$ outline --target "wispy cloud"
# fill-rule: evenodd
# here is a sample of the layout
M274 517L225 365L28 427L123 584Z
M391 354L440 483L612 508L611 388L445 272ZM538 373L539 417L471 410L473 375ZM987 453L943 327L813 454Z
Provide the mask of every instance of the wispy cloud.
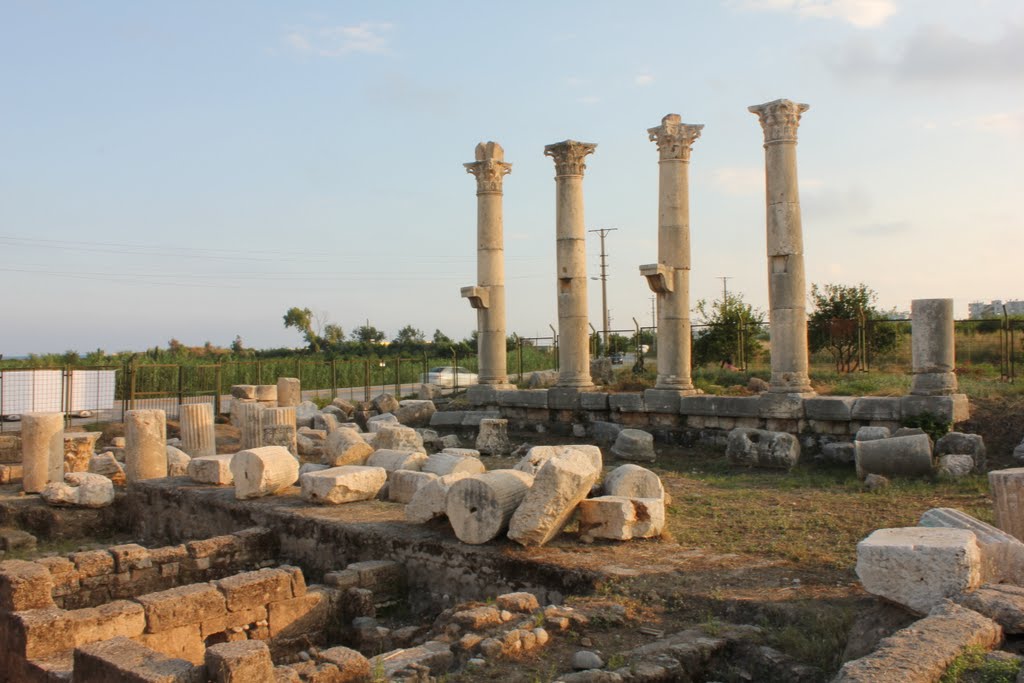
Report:
M896 0L727 0L729 5L742 11L754 11L789 12L803 18L830 19L842 20L859 28L873 28L881 25L898 11Z
M386 54L390 51L389 38L394 25L386 22L364 22L354 25L346 25L315 27L295 27L288 30L283 39L285 45L298 53L330 58L335 58L353 54Z
M832 67L838 74L851 79L860 79L880 77L907 83L974 83L1015 82L1024 80L1024 23L1007 26L1002 35L988 40L978 40L958 34L946 27L934 25L922 27L910 36L904 46L887 52L879 44L865 37L848 42L830 62Z

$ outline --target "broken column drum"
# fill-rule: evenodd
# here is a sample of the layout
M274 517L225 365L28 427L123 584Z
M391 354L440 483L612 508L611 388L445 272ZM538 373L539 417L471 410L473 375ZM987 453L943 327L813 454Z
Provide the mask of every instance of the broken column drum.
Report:
M39 493L51 482L62 482L64 473L64 415L60 413L39 413L26 413L22 415L22 431L21 435L23 475L22 481L23 489L26 493Z
M802 114L809 109L808 105L782 99L749 107L749 111L757 115L763 128L766 165L767 245L769 283L771 377L769 391L783 393L812 393L808 372L808 352L805 277L801 216L798 187L796 154L797 130Z
M988 472L988 480L993 499L995 524L998 528L1021 540L1024 540L1024 468L1012 468Z
M179 407L180 430L183 450L192 457L202 457L216 455L215 422L213 404L209 403L198 403L196 404L184 404Z
M503 148L496 142L478 143L475 152L476 161L464 164L467 172L475 176L477 183L477 286L462 287L461 293L477 311L478 353L479 362L478 383L486 385L508 385L507 366L503 234L503 177L511 172L511 164L504 161Z
M483 474L471 476L456 482L450 488L446 497L446 512L457 539L468 544L482 544L494 539L507 528L513 514L523 500L532 484L534 476L515 470L492 470Z
M125 413L125 472L127 482L166 477L168 473L168 465L166 435L166 416L164 410L130 410Z
M691 325L689 309L689 280L691 265L689 215L688 170L692 143L700 136L703 125L683 124L679 115L669 114L663 118L661 126L648 129L649 139L656 142L659 154L658 263L640 267L641 274L646 277L650 288L658 296L657 357L657 378L655 388L681 391L686 394L696 393L691 378Z
M596 144L567 140L562 142L545 146L545 155L553 157L556 168L556 257L557 279L559 376L556 386L583 388L593 387L589 364L589 346L584 209L582 185L585 167L584 158L595 151Z
M261 414L265 407L259 403L251 402L241 404L237 406L239 416L240 444L242 450L257 448L262 445L262 425Z
M957 392L958 385L955 373L955 346L953 304L953 299L920 299L911 301L912 335L912 371L911 395L948 395Z
M297 456L296 407L278 407L276 408L265 408L259 413L260 435L260 445L275 445L287 448L292 455ZM283 442L277 443L270 443L267 438L267 427L290 427L290 430L271 430L276 435L276 439Z

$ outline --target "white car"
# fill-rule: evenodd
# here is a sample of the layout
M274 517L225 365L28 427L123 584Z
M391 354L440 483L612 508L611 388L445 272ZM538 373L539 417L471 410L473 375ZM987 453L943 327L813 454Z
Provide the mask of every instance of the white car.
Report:
M457 386L464 387L478 383L478 375L463 367L444 366L431 368L428 372L422 379L423 383L436 385L442 387L452 387L456 386L456 374L457 376Z

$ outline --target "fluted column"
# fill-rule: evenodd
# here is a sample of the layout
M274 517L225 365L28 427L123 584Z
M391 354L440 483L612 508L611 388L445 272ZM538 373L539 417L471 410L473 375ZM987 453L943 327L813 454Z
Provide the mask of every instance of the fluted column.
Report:
M297 446L296 407L279 407L275 408L265 408L258 413L261 427L261 439L260 446L281 446L287 448L293 456L298 456Z
M639 267L640 271L647 279L649 287L658 296L657 369L656 389L676 390L685 394L695 393L691 378L691 329L689 297L690 249L688 171L692 143L700 136L703 125L682 123L679 114L669 114L663 118L661 126L648 129L649 139L656 142L659 153L659 192L658 263Z
M64 414L58 413L29 412L22 415L21 434L23 475L22 480L23 490L27 493L37 493L43 490L49 482L63 482L64 470Z
M808 372L808 355L805 275L796 155L797 131L802 114L809 109L808 105L782 99L747 108L758 116L764 133L766 165L767 242L771 348L771 368L770 391L781 393L812 393Z
M249 403L242 403L237 406L239 413L240 445L241 450L253 449L262 446L262 431L261 414L265 407L258 403L253 402Z
M197 403L180 405L179 413L182 450L192 457L199 457L216 455L215 422L213 404L209 403Z
M585 168L584 158L595 151L596 144L567 140L545 146L545 155L553 157L556 168L556 260L557 276L559 375L557 386L582 388L593 387L590 373L584 210L582 182Z
M125 413L125 473L128 482L168 477L168 465L166 435L166 416L164 410L130 410Z
M503 148L496 142L487 142L476 145L474 162L464 164L467 172L475 176L477 183L477 286L462 287L461 293L477 311L478 347L478 383L486 385L508 385L507 369L503 234L503 177L511 171L511 164L504 161Z

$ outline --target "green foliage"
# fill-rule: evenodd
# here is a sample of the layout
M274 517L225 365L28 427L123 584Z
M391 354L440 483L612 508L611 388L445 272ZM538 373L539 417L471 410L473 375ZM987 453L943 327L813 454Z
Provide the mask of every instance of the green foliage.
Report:
M951 430L952 426L951 422L945 420L940 416L930 413L923 413L916 416L906 417L901 420L901 426L915 428L919 428L926 432L934 441L936 441Z
M877 296L875 291L862 283L852 286L838 284L812 285L811 294L814 309L808 318L808 340L811 353L826 349L831 352L838 372L852 372L861 366L862 352L882 353L893 349L898 341L897 329L892 325L877 322L887 317L874 306Z
M744 302L742 293L732 294L725 294L725 299L709 303L705 300L698 301L695 308L699 327L694 331L693 350L693 362L696 367L708 363L732 364L742 358L751 359L756 356L760 346L756 337L760 327L764 324L765 313Z
M321 345L321 341L320 337L313 328L314 318L313 312L308 308L291 307L283 317L285 328L294 328L302 334L312 352L316 352L320 351Z
M383 342L386 338L386 333L369 324L365 324L354 329L352 333L351 338L355 341L366 343L377 344Z
M1021 668L1021 662L1017 659L988 657L986 651L978 646L969 646L954 660L940 679L940 683L957 683L969 681L973 683L1014 683Z
M399 330L393 341L394 344L404 345L415 344L422 344L427 340L424 332L410 325L407 325Z

